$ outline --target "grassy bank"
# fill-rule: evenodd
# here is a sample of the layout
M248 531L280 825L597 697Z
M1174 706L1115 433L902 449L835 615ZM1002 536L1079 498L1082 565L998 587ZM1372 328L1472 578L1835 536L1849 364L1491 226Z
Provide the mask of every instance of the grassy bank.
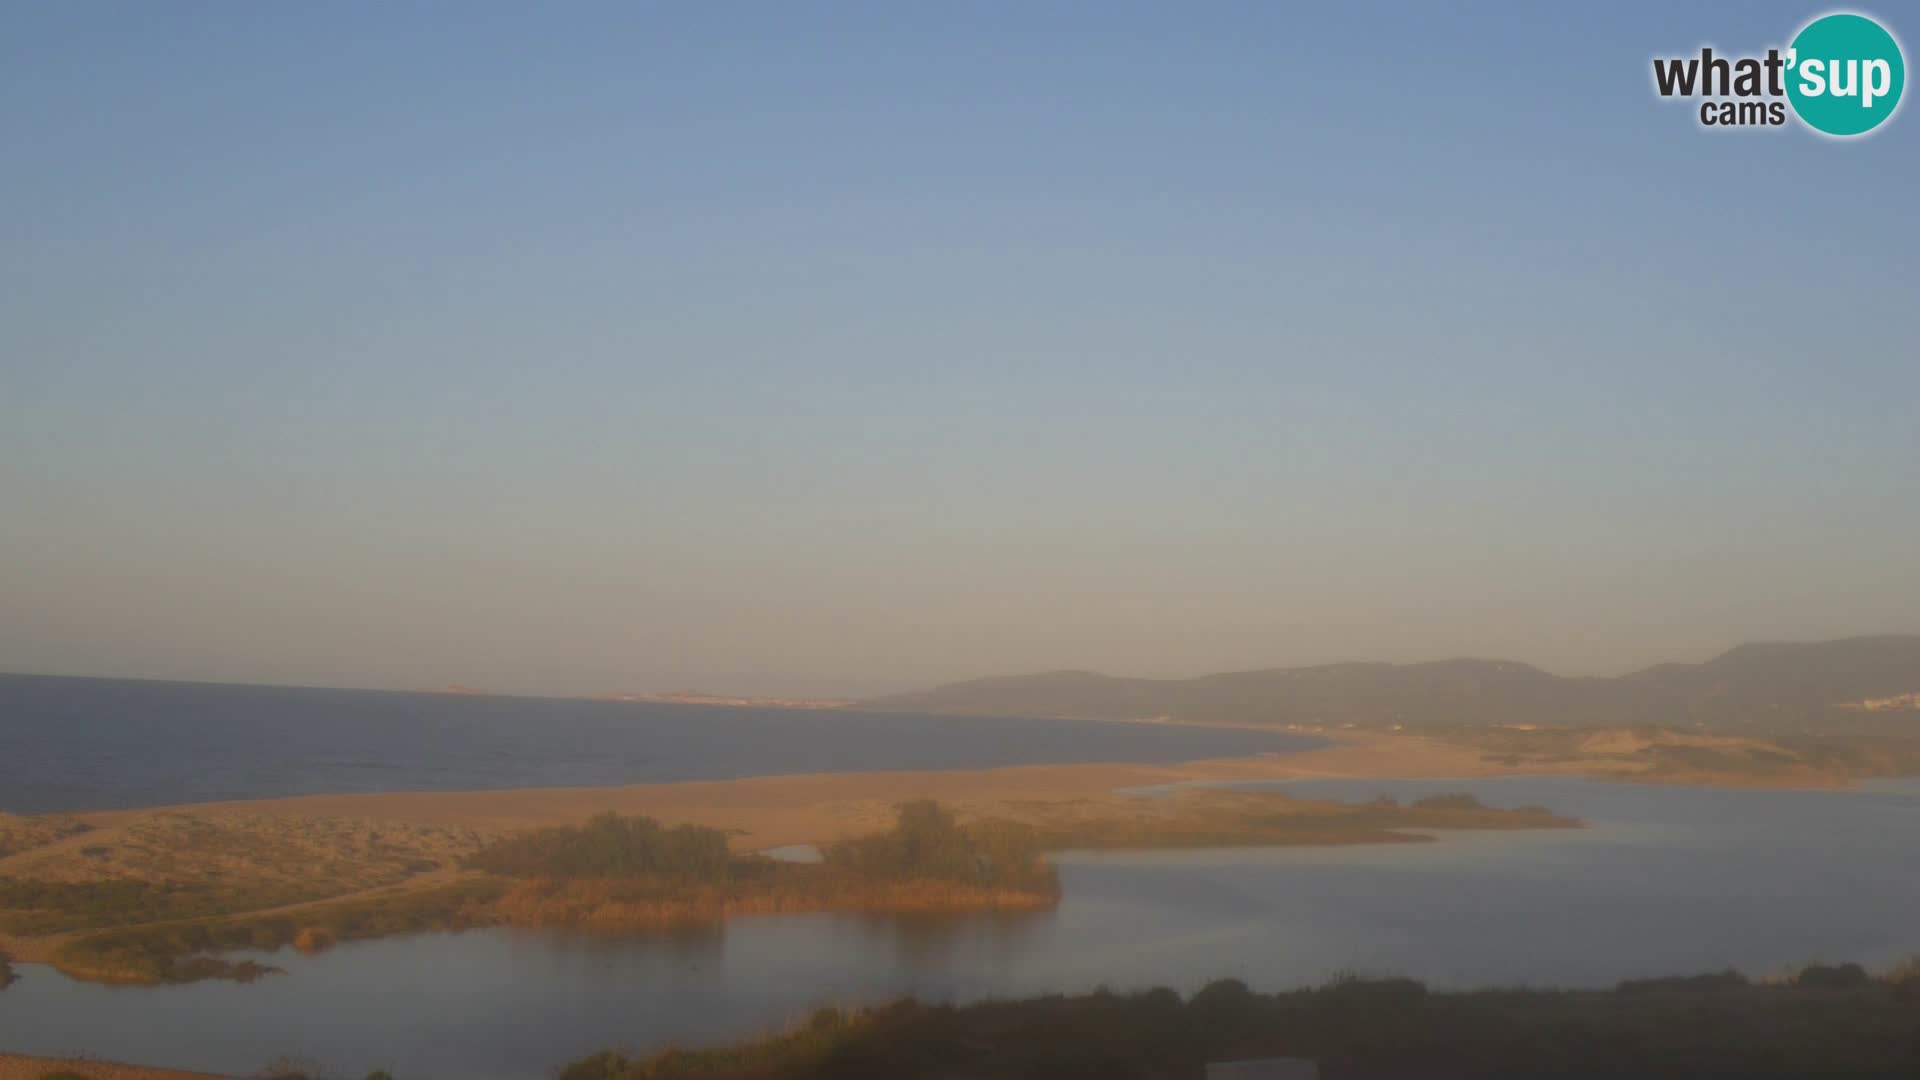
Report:
M1316 1059L1326 1080L1513 1077L1910 1077L1920 1070L1920 978L1874 977L1845 966L1816 969L1789 983L1758 986L1735 974L1630 983L1608 992L1530 990L1436 993L1409 979L1342 979L1316 989L1262 995L1233 980L1213 983L1186 1000L1173 991L1048 997L956 1007L906 1002L859 1012L826 1011L775 1037L707 1050L673 1050L640 1059L609 1052L575 1062L560 1073L560 1080L801 1080L912 1080L919 1077L1194 1080L1206 1062L1272 1056Z
M1466 793L1434 795L1406 805L1385 796L1361 804L1299 799L1283 793L1201 789L1176 792L1166 797L1087 807L1045 804L1021 809L1022 821L1034 828L1048 850L1283 846L1418 842L1432 839L1420 830L1477 829L1481 830L1578 828L1581 822L1540 807L1491 808Z
M77 936L58 947L51 958L55 966L72 977L96 981L143 984L192 981L207 978L252 979L273 970L250 961L232 962L217 954L235 950L273 950L289 944L313 951L336 942L431 930L454 929L493 922L490 905L501 893L500 883L483 878L472 878L386 897L321 905L273 915L191 920L110 930Z
M81 930L203 918L285 906L327 898L328 892L251 882L238 882L223 886L204 883L152 882L133 879L77 882L0 878L0 931L26 936L45 935Z

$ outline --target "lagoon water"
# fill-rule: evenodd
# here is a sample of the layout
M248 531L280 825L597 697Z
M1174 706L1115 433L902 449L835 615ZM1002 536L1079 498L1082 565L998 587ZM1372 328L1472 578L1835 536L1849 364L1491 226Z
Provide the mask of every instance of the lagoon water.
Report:
M1588 820L1587 830L1448 834L1434 843L1328 848L1068 855L1061 859L1065 898L1053 913L935 920L823 915L748 918L698 933L600 938L565 933L492 930L350 944L310 958L285 950L269 958L289 972L246 986L218 983L145 989L86 986L32 964L0 999L0 1049L43 1054L73 1052L243 1074L288 1055L352 1076L380 1066L407 1080L525 1080L597 1049L715 1041L776 1029L822 1004L852 1004L911 994L937 999L1167 985L1189 992L1213 978L1233 975L1267 990L1316 983L1342 971L1407 973L1447 986L1519 985L1600 986L1628 977L1734 968L1758 974L1820 960L1853 960L1883 968L1920 952L1920 782L1881 782L1848 791L1777 791L1617 785L1567 779L1506 778L1468 781L1307 781L1282 785L1301 794L1351 798L1469 789L1493 805L1543 804Z
M0 675L0 811L35 813L333 793L593 786L819 772L969 768L1092 761L1160 763L1298 750L1322 744L1314 738L1286 733L1102 722L885 714L843 710L806 710Z

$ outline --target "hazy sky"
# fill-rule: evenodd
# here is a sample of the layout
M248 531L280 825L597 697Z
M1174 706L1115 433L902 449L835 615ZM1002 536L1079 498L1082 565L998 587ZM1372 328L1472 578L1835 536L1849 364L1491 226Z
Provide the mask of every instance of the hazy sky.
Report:
M1707 656L1739 641L1920 629L1920 119L1912 105L1871 140L1831 143L1800 129L1714 133L1650 90L1651 55L1781 45L1818 5L1322 5L1217 3L122 4L0 3L0 669L379 686L859 693L1056 666L1162 676L1354 658L1511 657L1572 674ZM1892 28L1920 42L1920 13L1890 6Z

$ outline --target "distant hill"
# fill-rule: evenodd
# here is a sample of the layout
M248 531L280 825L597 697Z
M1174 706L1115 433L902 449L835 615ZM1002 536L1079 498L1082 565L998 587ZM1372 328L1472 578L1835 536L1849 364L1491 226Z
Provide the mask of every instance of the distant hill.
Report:
M1315 725L1421 729L1487 725L1531 725L1576 727L1645 725L1775 734L1816 732L1920 735L1920 708L1907 707L1920 687L1920 635L1891 635L1815 643L1745 644L1703 664L1664 664L1620 677L1562 677L1517 662L1465 659L1403 665L1361 662L1228 673L1177 680L1114 677L1081 670L974 680L862 702L865 708L904 712Z

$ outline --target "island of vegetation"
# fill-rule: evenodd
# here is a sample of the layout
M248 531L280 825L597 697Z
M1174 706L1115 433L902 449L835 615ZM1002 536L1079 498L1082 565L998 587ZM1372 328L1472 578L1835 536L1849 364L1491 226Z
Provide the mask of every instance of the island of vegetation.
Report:
M737 837L722 828L684 822L669 826L650 816L603 813L583 823L494 832L434 825L183 810L160 812L101 829L68 819L15 819L9 835L34 838L0 861L0 943L78 978L128 984L257 978L272 969L221 955L235 950L322 949L341 940L492 925L641 930L772 913L1020 911L1050 908L1061 888L1045 854L1056 850L1424 842L1432 830L1569 828L1580 823L1540 808L1494 809L1465 794L1435 796L1405 805L1384 797L1360 804L1298 799L1280 792L1186 789L1155 795L995 802L991 814L920 799L897 805L886 827L822 844L819 862L785 861L736 848Z

